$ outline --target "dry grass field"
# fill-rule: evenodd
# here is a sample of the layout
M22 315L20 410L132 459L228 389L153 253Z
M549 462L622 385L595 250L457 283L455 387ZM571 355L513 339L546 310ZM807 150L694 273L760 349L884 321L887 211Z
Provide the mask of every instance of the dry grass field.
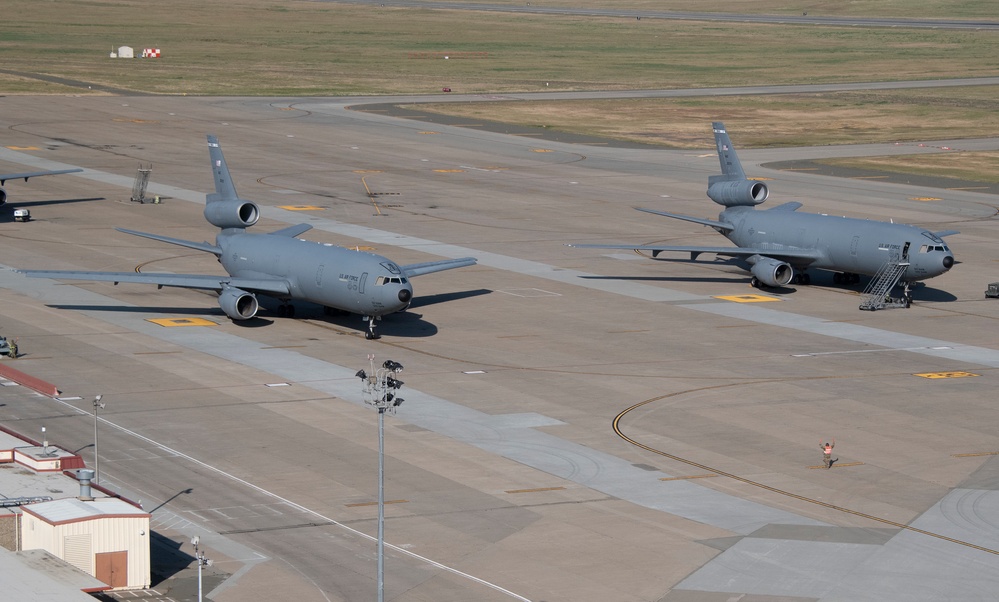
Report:
M306 96L435 93L448 86L456 93L683 88L996 76L999 71L999 35L992 31L772 25L436 10L333 2L244 0L209 3L181 0L159 3L136 0L6 0L6 23L0 38L0 94L95 94L88 86L107 86L140 94L254 96ZM710 147L709 120L724 118L745 146L797 145L999 136L996 88L949 89L786 96L441 105L428 109L473 117L682 147ZM616 0L612 6L622 9L918 18L997 19L999 15L990 2L963 0L857 0L850 3L823 1L790 5L776 0L697 1ZM111 59L109 53L120 45L161 48L162 59ZM592 0L547 0L546 6L606 8L609 3ZM493 0L491 4L523 5L522 0Z

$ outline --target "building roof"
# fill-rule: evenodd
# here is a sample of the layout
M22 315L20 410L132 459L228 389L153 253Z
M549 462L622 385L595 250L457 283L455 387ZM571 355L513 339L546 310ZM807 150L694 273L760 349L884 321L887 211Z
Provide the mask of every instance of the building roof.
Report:
M75 498L64 499L35 503L22 507L23 511L31 514L51 524L64 523L103 517L118 517L149 518L150 514L122 500L115 498L98 498L94 500L85 501Z
M3 592L3 599L24 602L94 602L94 598L87 594L82 590L95 591L107 589L107 585L58 558L42 550L32 550L16 553L0 548L0 586Z

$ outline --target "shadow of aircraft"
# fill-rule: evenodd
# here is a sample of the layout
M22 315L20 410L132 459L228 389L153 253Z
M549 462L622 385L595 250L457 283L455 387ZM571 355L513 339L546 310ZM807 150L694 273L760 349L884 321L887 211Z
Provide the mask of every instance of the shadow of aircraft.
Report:
M410 304L410 309L428 306L455 300L472 298L493 293L491 289L479 289L475 290L446 293L416 297Z

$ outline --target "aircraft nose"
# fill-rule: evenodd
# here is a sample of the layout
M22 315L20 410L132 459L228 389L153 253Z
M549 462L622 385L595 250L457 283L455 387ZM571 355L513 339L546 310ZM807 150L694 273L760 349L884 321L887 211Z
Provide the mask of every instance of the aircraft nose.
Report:
M409 303L412 298L413 293L411 289L407 288L402 288L398 293L398 298L400 302L405 303Z
M952 268L954 264L954 260L953 256L948 255L944 257L942 262L945 269L948 270Z

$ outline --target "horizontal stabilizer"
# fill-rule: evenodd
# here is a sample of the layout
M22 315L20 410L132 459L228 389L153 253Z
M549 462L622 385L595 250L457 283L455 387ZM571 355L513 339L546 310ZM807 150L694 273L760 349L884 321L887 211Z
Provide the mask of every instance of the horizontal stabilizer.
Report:
M803 204L799 202L790 201L773 207L768 208L767 211L776 211L778 212L782 211L791 212L795 211L803 206Z
M72 280L95 281L121 283L154 284L158 286L220 291L227 287L241 289L250 292L277 295L289 295L289 286L286 281L275 279L236 278L228 276L158 273L111 272L58 271L48 270L18 270L27 277L61 280Z
M696 223L718 229L720 231L728 232L734 229L732 225L716 221L676 214L650 209L636 207L637 210L649 213Z
M268 233L268 235L290 237L294 238L312 229L312 226L307 224L298 224L281 229Z
M407 277L412 278L418 276L446 270L475 265L477 260L471 257L413 264L399 267Z
M211 244L207 242L197 242L163 236L154 234L135 231L122 228L115 228L119 231L128 234L147 238L176 245L211 253L217 256L221 255L222 251L220 247Z

